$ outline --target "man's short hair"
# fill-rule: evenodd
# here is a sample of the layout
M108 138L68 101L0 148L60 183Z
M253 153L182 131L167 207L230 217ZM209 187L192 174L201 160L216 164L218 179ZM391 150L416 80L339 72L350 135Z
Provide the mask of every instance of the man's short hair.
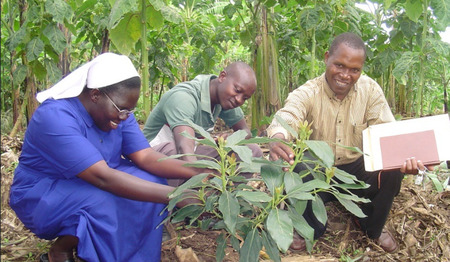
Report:
M366 48L365 44L361 38L361 37L355 34L350 32L346 32L339 35L333 40L330 46L329 50L329 54L332 55L336 51L340 44L344 44L354 49L361 49L364 51L364 55L366 58Z

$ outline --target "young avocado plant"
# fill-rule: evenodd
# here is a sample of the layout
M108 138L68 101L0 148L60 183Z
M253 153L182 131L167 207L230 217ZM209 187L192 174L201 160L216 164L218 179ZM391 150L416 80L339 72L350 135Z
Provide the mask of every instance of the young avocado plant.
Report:
M219 154L219 159L197 155L199 160L186 165L215 170L215 176L205 173L193 177L177 188L169 196L171 200L167 208L172 211L168 218L174 223L186 221L191 225L206 229L223 230L217 239L216 261L222 261L225 255L225 248L229 242L238 253L241 261L258 261L260 251L264 246L265 251L273 261L281 261L280 252L286 252L293 241L294 230L306 240L308 252L312 250L314 231L302 216L308 202L311 201L313 212L319 221L325 225L327 218L325 206L318 193L325 192L332 193L344 207L359 218L365 216L356 203L369 201L353 194L350 190L368 187L362 182L357 180L356 177L334 167L334 156L328 144L322 141L308 140L312 131L307 123L301 124L298 132L289 127L283 120L279 120L295 139L291 142L281 141L290 146L295 153L295 164L291 166L281 161L270 161L266 159L252 159L252 151L245 145L251 143L264 144L280 140L260 137L245 139L247 132L240 130L225 138L220 137L216 140L205 130L191 122L190 124L202 138L196 138L183 133L198 143L215 148ZM182 200L183 194L187 190L193 190L201 204L190 205L174 210L176 203ZM260 178L247 179L241 174L245 172L260 173ZM250 180L260 181L262 190L247 185ZM300 162L308 168L297 173L295 167ZM313 180L304 181L307 175L313 175ZM306 152L314 157L305 157ZM182 155L175 155L170 158L180 157ZM241 160L237 162L236 153ZM336 178L344 183L337 183Z

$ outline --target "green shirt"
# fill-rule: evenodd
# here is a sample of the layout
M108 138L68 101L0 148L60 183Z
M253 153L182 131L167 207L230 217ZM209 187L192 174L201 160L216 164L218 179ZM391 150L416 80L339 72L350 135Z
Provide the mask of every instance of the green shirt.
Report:
M173 130L177 126L184 125L188 125L186 118L207 130L213 127L219 116L230 128L243 118L243 110L239 107L228 110L223 110L220 104L216 105L212 113L211 110L211 102L209 88L210 80L217 77L213 75L199 75L190 81L181 83L175 86L164 94L149 116L144 126L143 133L149 142L154 139L162 127L166 124Z

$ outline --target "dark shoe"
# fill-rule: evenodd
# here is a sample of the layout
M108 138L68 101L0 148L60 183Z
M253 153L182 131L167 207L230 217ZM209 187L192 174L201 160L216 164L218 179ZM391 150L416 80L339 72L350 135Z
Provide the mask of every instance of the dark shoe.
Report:
M49 262L49 260L48 253L45 253L41 255L40 258L40 262ZM75 262L75 260L71 258L69 258L64 261L65 262Z
M306 250L306 242L298 233L294 231L293 240L292 244L291 244L289 249L297 251L302 251Z
M395 239L389 231L385 229L384 228L379 238L377 240L376 238L376 243L386 252L391 253L397 250L398 246L395 240Z

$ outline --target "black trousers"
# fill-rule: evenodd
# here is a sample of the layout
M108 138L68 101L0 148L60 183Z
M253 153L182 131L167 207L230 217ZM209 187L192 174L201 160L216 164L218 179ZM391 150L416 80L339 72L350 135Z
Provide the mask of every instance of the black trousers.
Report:
M385 224L391 208L394 198L399 192L401 187L401 183L404 176L399 170L386 171L366 172L365 170L363 156L353 162L348 164L336 166L338 168L357 177L357 179L371 186L366 189L352 190L357 195L371 200L372 202L360 204L362 210L367 217L359 219L362 230L367 234L369 238L375 239L379 237ZM312 211L311 201L310 200L303 215L308 224L315 229L314 238L316 239L323 235L326 229L326 225L321 224L315 217ZM336 199L331 193L319 193L319 195L325 203ZM302 162L295 169L296 173L306 168ZM312 175L308 175L304 181L313 179Z

